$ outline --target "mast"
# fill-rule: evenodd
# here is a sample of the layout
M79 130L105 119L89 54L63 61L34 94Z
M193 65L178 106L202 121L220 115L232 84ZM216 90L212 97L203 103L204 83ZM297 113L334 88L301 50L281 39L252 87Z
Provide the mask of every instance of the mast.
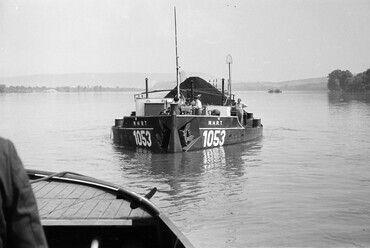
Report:
M177 91L177 97L180 98L179 80L179 70L178 59L177 42L177 31L176 14L176 7L174 7L174 11L175 27L175 44L176 60L176 75Z
M233 62L232 57L229 53L226 58L226 62L228 65L229 72L228 87L229 94L230 106L232 105L231 99L232 101L231 85L231 65Z

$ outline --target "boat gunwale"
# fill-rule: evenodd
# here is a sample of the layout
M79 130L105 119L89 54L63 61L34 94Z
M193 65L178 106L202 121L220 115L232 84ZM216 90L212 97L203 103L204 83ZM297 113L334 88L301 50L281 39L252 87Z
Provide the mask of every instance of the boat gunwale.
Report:
M97 188L108 191L113 194L116 195L117 199L124 199L136 204L146 210L150 215L157 216L161 214L161 212L158 207L153 204L150 200L134 192L124 188L108 182L91 177L83 175L70 172L64 172L64 175L60 176L55 176L45 179L48 181L60 181L69 183L80 184ZM26 169L27 174L29 177L32 176L38 178L45 178L54 174L52 172L30 169ZM32 180L29 181L32 183Z

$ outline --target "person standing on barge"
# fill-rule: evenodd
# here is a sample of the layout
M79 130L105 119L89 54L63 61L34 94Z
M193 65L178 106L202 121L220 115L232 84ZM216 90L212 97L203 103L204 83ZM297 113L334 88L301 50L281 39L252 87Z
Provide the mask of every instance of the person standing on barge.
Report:
M196 115L201 115L202 113L202 102L200 100L200 96L202 95L198 94L200 95L195 96L195 106L194 106L196 113Z
M248 106L242 102L241 99L242 98L238 98L236 105L235 103L235 108L237 112L238 119L240 123L243 123L243 120L244 108Z

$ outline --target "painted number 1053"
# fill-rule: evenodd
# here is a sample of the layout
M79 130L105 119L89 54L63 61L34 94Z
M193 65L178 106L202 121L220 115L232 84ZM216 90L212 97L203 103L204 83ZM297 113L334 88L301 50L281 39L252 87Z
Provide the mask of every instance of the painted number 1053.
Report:
M226 131L224 130L205 130L203 133L203 147L221 146L223 145L225 141Z
M137 146L146 146L151 147L152 143L151 139L151 135L149 131L145 130L135 130L134 129L133 134L135 138L135 141Z

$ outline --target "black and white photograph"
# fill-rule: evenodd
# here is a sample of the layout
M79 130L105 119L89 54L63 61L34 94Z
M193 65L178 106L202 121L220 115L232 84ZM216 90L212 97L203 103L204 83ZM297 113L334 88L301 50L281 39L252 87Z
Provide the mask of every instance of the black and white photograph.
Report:
M0 0L0 247L77 248L167 247L180 248L310 247L370 247L370 0L37 0Z

